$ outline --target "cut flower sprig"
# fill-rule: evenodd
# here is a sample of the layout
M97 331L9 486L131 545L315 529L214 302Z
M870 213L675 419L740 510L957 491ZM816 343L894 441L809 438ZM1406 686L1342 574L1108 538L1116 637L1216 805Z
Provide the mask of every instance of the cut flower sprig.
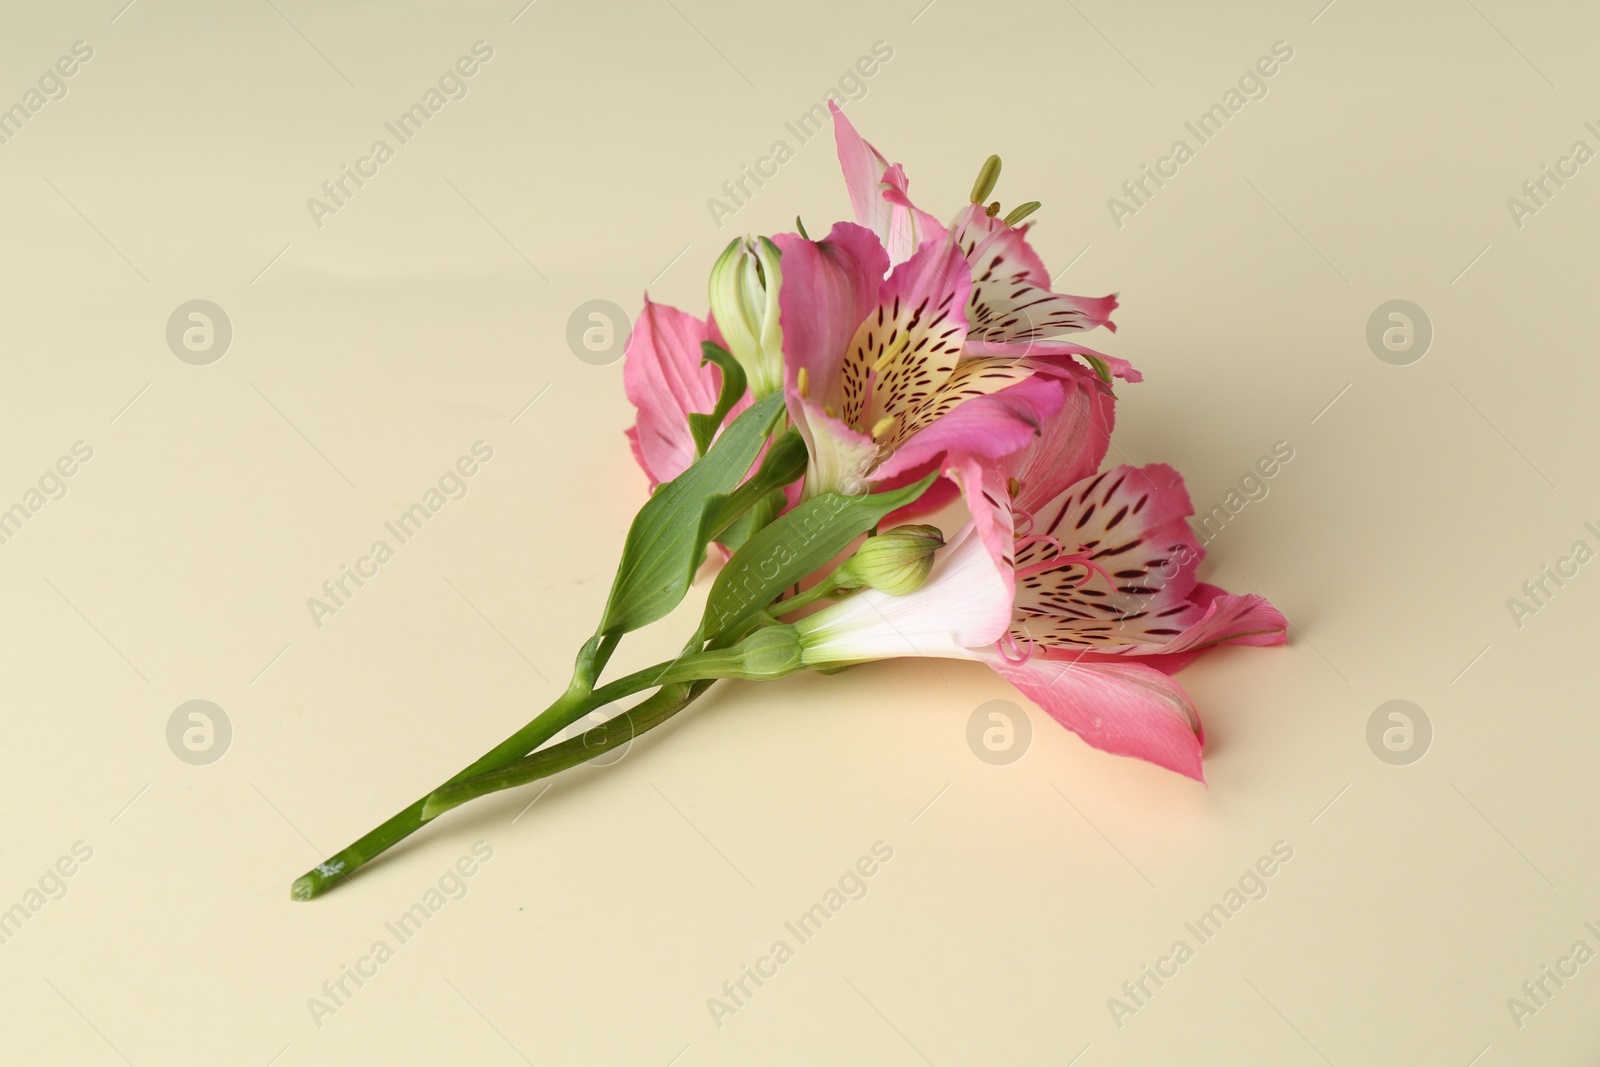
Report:
M293 899L316 898L431 821L468 801L572 769L671 720L723 679L767 683L805 670L831 674L853 665L912 655L983 663L1090 745L1203 780L1200 715L1172 675L1215 646L1282 644L1287 622L1262 597L1232 595L1197 578L1204 552L1187 523L1193 509L1179 473L1164 464L1105 468L1118 386L1143 380L1127 360L1075 343L1071 335L1113 325L1118 298L1060 294L1028 237L1037 200L1001 213L998 156L984 161L969 197L947 225L914 204L905 176L832 108L838 155L854 217L814 239L796 219L796 232L736 238L711 268L705 318L646 299L626 346L622 384L638 416L627 437L652 491L630 526L599 623L577 653L569 685L551 705L476 761L295 881ZM677 609L705 559L723 555L696 624L675 658L605 681L620 641ZM554 738L597 709L633 700L632 707L573 738ZM946 506L966 512L953 534L913 520Z

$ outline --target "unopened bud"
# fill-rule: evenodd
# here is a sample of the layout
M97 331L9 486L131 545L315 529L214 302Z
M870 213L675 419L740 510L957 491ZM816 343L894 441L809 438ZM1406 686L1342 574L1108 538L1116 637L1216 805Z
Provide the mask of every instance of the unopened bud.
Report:
M867 538L852 558L843 564L837 585L841 588L869 587L897 596L913 592L922 586L931 571L935 552L944 546L943 535L937 527L924 524L903 525L880 535Z
M778 294L781 277L778 248L764 237L756 239L741 239L731 242L716 262L710 276L709 293L712 315L727 344L728 349L744 368L750 388L758 399L778 389L782 383L782 348Z
M800 669L802 665L802 650L798 633L792 625L778 624L756 630L729 650L737 659L740 667L734 676L749 680L770 680L784 677Z
M652 684L662 685L712 678L736 678L750 680L769 680L783 677L803 668L801 638L793 625L778 623L758 629L731 647L706 650L676 659L653 680Z

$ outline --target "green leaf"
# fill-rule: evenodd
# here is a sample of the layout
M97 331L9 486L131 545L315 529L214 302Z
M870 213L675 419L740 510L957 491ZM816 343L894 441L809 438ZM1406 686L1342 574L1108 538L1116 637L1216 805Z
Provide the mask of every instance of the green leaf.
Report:
M828 563L861 534L875 527L887 514L917 500L938 476L931 474L917 483L892 491L862 496L825 493L799 505L752 535L721 570L710 591L702 623L703 634L709 639L734 630L766 609L787 588Z
M766 495L795 481L805 472L809 457L804 440L797 429L791 428L782 435L773 439L759 469L718 508L709 509L708 542L720 533Z
M716 539L731 552L735 552L746 543L752 535L772 521L781 511L787 501L787 495L781 490L773 490L763 497L726 527Z
M773 440L757 472L731 494L713 496L707 500L702 516L688 577L689 582L702 562L705 548L714 540L720 540L725 532L769 496L800 477L807 467L808 453L804 440L796 429L790 428L785 434ZM780 511L785 498L761 522L762 526ZM747 533L754 533L754 526Z
M759 453L767 431L783 407L783 394L774 393L746 409L717 439L707 453L680 476L660 486L636 516L629 531L599 632L606 637L630 632L665 616L683 599L705 549L702 533L706 512L739 485Z
M696 456L704 456L717 432L733 407L746 392L746 376L742 367L730 353L713 342L702 342L702 366L708 362L716 363L722 373L721 391L713 412L708 414L690 413L687 418L691 433L696 445Z

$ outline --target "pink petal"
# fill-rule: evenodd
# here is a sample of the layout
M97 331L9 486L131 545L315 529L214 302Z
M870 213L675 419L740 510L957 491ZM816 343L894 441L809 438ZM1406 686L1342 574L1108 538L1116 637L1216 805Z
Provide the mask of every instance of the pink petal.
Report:
M987 263L996 255L1002 256L1019 279L1032 285L1048 289L1051 283L1051 276L1041 259L1026 240L1029 225L1007 226L1001 217L988 216L985 204L972 204L962 208L951 226L970 261Z
M897 264L911 257L922 244L944 237L947 232L938 219L914 205L908 195L908 181L900 164L894 164L885 173L882 180L881 198L888 204L888 226L884 241L892 264Z
M1046 373L1056 376L1066 394L1061 409L1043 421L1038 439L1002 461L1008 475L1019 484L1013 507L1024 513L1033 513L1068 488L1097 472L1107 453L1115 417L1115 397L1107 387L1088 369L1073 364L1050 368Z
M1186 519L1193 511L1180 475L1169 466L1154 464L1141 468L1117 466L1076 484L1031 513L1032 522L1020 523L1028 539L1017 546L1017 616L1010 632L1017 644L1043 646L1066 655L1115 652L1137 644L1161 651L1203 612L1189 598L1196 584L1195 571L1204 553Z
M1091 329L1101 325L1116 330L1109 317L1118 305L1115 295L1092 298L1052 292L1050 274L1026 240L1027 226L1011 227L998 218L988 216L983 205L970 205L957 220L954 233L970 265L974 285L968 312L973 325L971 336L974 341L1015 342L1034 340L1065 332Z
M722 375L716 365L702 365L702 341L719 339L708 323L676 308L652 302L646 295L644 307L626 343L623 376L626 395L638 410L638 420L629 433L633 448L652 485L674 478L695 461L695 446L687 424L689 412L711 412L715 407Z
M1014 554L1014 525L1006 475L1001 466L991 459L974 455L957 453L948 460L947 474L960 489L965 499L975 529L989 553L994 565L1004 580L1011 602L1015 601Z
M799 369L807 370L812 399L840 411L840 369L846 348L861 323L876 305L879 287L888 268L887 256L874 234L854 223L839 222L822 242L812 242L793 234L781 234L773 238L781 251L782 282L779 288L780 321L783 337L786 389L792 414L797 404L796 380Z
M937 511L961 496L960 488L949 478L941 475L916 501L886 516L881 524L882 528L887 529L902 524L916 521ZM897 475L878 484L877 491L887 491L914 483L935 470L938 464L929 464Z
M835 103L830 103L834 124L837 153L856 222L875 231L880 231L880 221L888 210L881 203L880 183L889 166L888 161L860 135Z
M1074 663L1035 657L1022 664L1011 663L992 653L984 661L1055 719L1095 748L1115 754L1136 757L1203 782L1202 753L1203 733L1197 712L1183 689L1164 673L1136 663Z
M962 311L970 284L965 265L952 242L928 242L909 259L895 266L878 291L875 305L852 338L841 364L842 406L839 413L848 423L868 430L887 417L893 417L893 432L883 439L892 447L897 447L935 416L931 405L918 402L920 393L948 388L960 361L967 323Z
M1122 655L1139 656L1140 660L1166 673L1174 673L1186 666L1205 650L1223 644L1266 646L1286 644L1287 621L1281 613L1262 597L1252 594L1240 595L1230 594L1216 586L1198 583L1189 598L1195 606L1204 609L1202 614L1169 644L1158 646L1138 646L1120 650Z
M1065 389L1061 408L1040 420L1038 434L1000 460L952 447L948 461L951 477L960 485L970 514L997 564L1010 579L1014 564L1015 511L1028 514L1075 483L1093 474L1105 455L1111 430L1113 399L1089 371L1078 379L1069 374L1054 375L1059 390ZM1047 384L1051 377L1041 376L992 396L966 401L945 418L949 420L980 400L1000 400L1011 394L1020 397Z
M874 231L888 250L891 266L909 259L922 242L945 235L944 228L937 219L915 207L907 195L908 183L900 164L891 165L875 148L863 139L844 115L836 102L830 102L834 123L837 151L856 222Z
M1081 345L1055 340L1011 341L986 341L969 336L963 352L970 356L1028 358L1037 361L1053 361L1073 366L1073 356L1093 356L1105 362L1112 376L1133 383L1143 382L1143 375L1126 360Z
M896 265L881 286L876 303L886 320L895 314L896 307L905 310L926 302L925 317L933 318L933 310L948 301L952 308L964 307L971 285L971 280L958 247L952 241L926 242L908 259ZM946 329L959 328L960 334L940 333L952 340L964 339L966 323L959 313L952 311Z
M1033 377L994 393L967 398L902 443L877 469L877 477L887 477L924 464L942 454L961 454L996 458L1028 447L1038 438L1045 421L1059 410L1065 398L1059 384L1047 377Z

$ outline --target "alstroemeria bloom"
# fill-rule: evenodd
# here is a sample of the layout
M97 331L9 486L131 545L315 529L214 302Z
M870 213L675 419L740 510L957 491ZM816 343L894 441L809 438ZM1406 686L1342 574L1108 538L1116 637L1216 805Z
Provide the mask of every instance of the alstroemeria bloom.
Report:
M889 252L892 267L910 259L920 244L951 234L967 263L971 281L964 308L970 325L963 349L968 356L1026 356L1043 360L1085 356L1100 360L1110 373L1136 383L1141 377L1126 361L1066 343L1036 344L1061 335L1102 326L1116 330L1109 317L1118 305L1115 296L1090 298L1052 292L1050 275L1026 239L1028 225L1012 225L989 214L982 203L965 205L948 229L911 203L902 166L890 163L855 130L836 105L832 105L837 151L856 222L874 231Z
M1196 581L1195 570L1204 554L1186 520L1193 510L1179 475L1166 466L1115 467L1055 491L1047 452L1044 462L1014 456L1007 467L969 462L954 473L974 497L973 479L983 478L975 521L958 534L922 589L900 598L869 590L797 622L806 667L819 667L908 655L978 660L988 665L1089 744L1115 754L1135 756L1202 781L1203 729L1188 694L1169 676L1205 649L1222 644L1281 644L1286 626L1283 617L1260 596L1235 596ZM1006 473L998 487L988 474L1021 470L1034 485Z
M638 412L636 424L626 431L635 456L649 478L651 487L680 475L695 461L697 449L688 425L688 414L711 412L715 408L721 384L721 370L714 364L703 364L702 342L724 343L714 321L696 317L671 306L654 303L646 296L643 308L626 343L623 373L625 393ZM749 406L748 395L734 407L735 414Z
M997 457L1023 448L1063 402L1060 388L1025 358L963 356L968 324L963 312L972 284L961 253L949 239L928 242L886 276L887 254L875 236L859 225L841 222L818 243L794 234L778 235L783 275L779 296L788 412L807 442L810 458L805 488L808 496L832 490L851 493L927 466L947 452Z

